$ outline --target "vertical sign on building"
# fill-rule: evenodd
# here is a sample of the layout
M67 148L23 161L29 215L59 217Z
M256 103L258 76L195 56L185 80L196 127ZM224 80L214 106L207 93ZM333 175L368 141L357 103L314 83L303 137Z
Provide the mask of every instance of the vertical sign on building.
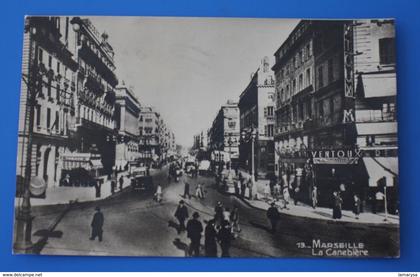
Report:
M344 53L344 103L342 123L346 124L347 126L344 130L344 140L346 145L354 144L355 134L355 127L353 123L355 122L355 99L354 76L354 57L353 34L354 21L348 21L344 23L343 43Z

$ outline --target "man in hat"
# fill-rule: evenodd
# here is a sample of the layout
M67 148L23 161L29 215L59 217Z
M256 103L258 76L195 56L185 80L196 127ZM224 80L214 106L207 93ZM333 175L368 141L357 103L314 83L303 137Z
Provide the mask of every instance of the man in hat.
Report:
M92 232L91 235L90 240L95 240L97 236L98 237L100 242L102 241L102 237L103 231L102 226L103 228L104 218L102 211L101 213L100 207L96 207L95 210L96 211L93 217L93 219L91 223Z
M178 220L179 222L178 234L179 233L185 230L185 221L188 217L188 210L186 206L184 205L184 201L182 200L178 202L180 203L179 204L174 215Z
M194 212L193 214L193 218L188 221L187 226L187 236L191 241L189 249L189 255L191 256L195 256L195 257L199 256L200 250L199 251L200 246L201 234L203 230L203 228L202 223L198 220L199 216L198 212Z
M272 201L271 206L267 211L267 217L269 220L271 224L271 229L272 233L275 233L276 231L276 227L280 217L280 213L278 211L277 206L276 208L274 201L273 203Z

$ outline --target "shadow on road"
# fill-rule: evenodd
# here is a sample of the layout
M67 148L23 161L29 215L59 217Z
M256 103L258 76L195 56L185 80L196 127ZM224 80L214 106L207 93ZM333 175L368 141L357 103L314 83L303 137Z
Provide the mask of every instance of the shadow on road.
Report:
M179 249L183 251L184 251L186 258L188 255L188 245L180 240L179 238L176 238L173 242L174 245Z
M272 232L271 228L267 226L256 222L250 221L249 220L250 225L257 228L262 229L266 231L271 234L272 234Z
M45 246L47 243L49 238L61 238L63 234L63 232L58 230L56 231L51 231L44 229L40 229L42 230L39 230L34 233L34 236L39 236L40 238L33 246L33 252L36 254L40 254L42 250Z
M180 232L180 228L179 224L178 224L171 220L169 220L168 223L168 227L174 228L179 234Z

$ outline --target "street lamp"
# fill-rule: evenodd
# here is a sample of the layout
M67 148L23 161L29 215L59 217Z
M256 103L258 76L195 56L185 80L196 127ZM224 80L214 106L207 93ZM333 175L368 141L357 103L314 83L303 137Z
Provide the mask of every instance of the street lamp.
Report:
M251 142L251 180L253 186L255 182L255 159L254 155L255 149L255 142L257 135L257 130L252 127L251 129L247 131L243 130L241 133L241 139L246 142L252 141Z
M25 125L28 126L26 137L27 137L26 162L23 184L22 202L19 205L16 217L16 235L14 245L14 249L16 253L31 253L33 249L33 245L31 240L32 226L32 220L30 199L31 195L30 191L32 154L34 118L35 108L37 95L42 91L42 78L47 75L46 68L38 66L38 60L35 58L30 66L29 75L23 75L22 78L27 87L27 101L25 109ZM33 45L33 35L36 35L37 29L29 26L26 32L30 31L29 36L30 45L29 49L32 49Z

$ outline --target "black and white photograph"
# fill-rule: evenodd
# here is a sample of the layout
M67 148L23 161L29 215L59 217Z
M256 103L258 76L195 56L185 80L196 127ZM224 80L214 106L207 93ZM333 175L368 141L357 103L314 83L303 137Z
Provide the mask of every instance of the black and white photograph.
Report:
M24 26L16 169L16 185L13 248L13 254L105 256L181 257L364 258L381 257L398 258L400 254L400 233L395 24L394 19L282 19L183 17L75 16L26 16Z

